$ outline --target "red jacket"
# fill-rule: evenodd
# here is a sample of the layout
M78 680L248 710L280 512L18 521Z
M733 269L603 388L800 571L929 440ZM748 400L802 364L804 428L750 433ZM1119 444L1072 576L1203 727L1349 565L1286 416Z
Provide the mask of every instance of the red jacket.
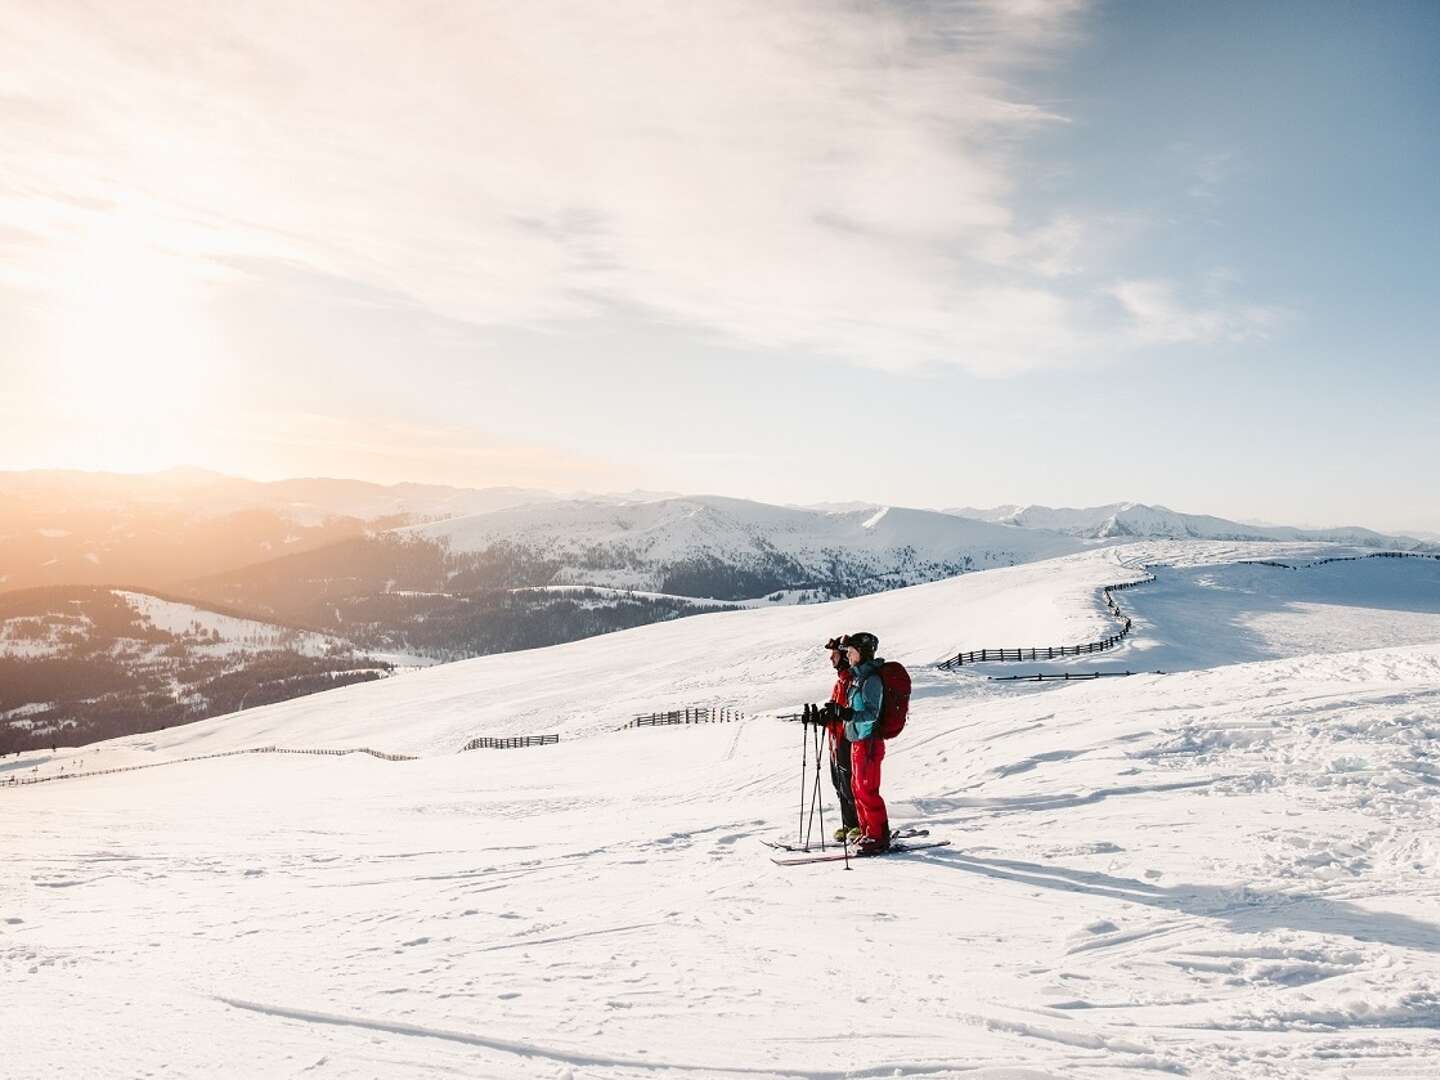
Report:
M851 669L847 668L837 671L837 676L830 701L839 707L844 707L848 705L849 691L851 680ZM826 725L831 741L832 752L837 750L840 743L844 742L844 721L836 720Z

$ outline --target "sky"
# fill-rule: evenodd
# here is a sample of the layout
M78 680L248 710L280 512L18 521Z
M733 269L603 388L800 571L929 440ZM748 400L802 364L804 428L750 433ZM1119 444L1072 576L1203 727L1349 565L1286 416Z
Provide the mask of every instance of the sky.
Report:
M365 3L338 18L323 4L0 3L0 469L73 468L139 471L189 464L265 479L302 475L598 490L661 489L793 502L856 500L935 507L1140 501L1247 520L1439 531L1440 211L1440 6L1433 3L1215 2L711 0L707 3Z

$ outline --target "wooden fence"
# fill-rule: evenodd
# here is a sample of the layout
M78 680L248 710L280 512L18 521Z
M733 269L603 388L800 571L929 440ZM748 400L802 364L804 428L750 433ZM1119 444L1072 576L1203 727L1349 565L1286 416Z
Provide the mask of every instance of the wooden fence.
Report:
M1240 560L1234 565L1253 565L1292 570L1306 569L1339 562L1360 561L1379 558L1396 559L1404 558L1440 560L1440 554L1433 554L1414 552L1377 552L1364 555L1329 557L1302 564L1291 564L1270 560Z
M416 760L415 756L388 753L365 747L338 749L320 749L286 748L268 746L235 750L121 767L80 772L58 772L50 775L22 777L15 776L0 778L0 787L11 787L52 781L117 774L170 765L200 761L239 755L270 753L333 756L363 753L385 761L405 761Z
M686 724L719 723L735 722L744 719L747 715L729 706L696 706L665 712L659 712L637 716L617 730L643 727Z
M462 746L460 753L478 749L503 749L555 744L559 742L559 734L502 737L476 737Z
M1126 616L1114 598L1113 593L1155 582L1156 576L1145 567L1146 577L1132 581L1107 585L1102 588L1102 595L1109 613L1121 623L1118 632L1099 641L1070 646L1040 646L1011 649L983 649L960 653L938 665L945 671L968 664L992 662L1017 662L1045 660L1068 656L1088 655L1113 648L1132 631L1132 619Z
M1132 672L1127 670L1119 672L1096 672L1047 674L1043 673L1003 676L991 676L990 681L1078 681L1091 680L1107 677L1123 677L1138 674L1166 674L1162 671L1146 672Z

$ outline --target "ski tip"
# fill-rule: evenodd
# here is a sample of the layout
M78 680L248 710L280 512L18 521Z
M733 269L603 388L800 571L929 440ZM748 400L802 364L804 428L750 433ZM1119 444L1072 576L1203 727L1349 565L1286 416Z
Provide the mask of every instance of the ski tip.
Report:
M950 845L948 839L907 844L895 844L885 851L863 855L851 851L848 857L850 861L866 861L887 856L907 854ZM771 861L777 865L786 866L805 865L815 863L840 861L846 859L845 853L824 853L798 854L786 857L774 856Z

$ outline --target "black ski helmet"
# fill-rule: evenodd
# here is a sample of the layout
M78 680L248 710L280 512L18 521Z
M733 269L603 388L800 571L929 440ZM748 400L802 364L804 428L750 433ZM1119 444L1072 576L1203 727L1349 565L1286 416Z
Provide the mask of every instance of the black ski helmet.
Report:
M873 634L866 631L845 636L842 640L842 646L846 648L854 648L858 650L863 660L873 659L878 649L879 639Z

